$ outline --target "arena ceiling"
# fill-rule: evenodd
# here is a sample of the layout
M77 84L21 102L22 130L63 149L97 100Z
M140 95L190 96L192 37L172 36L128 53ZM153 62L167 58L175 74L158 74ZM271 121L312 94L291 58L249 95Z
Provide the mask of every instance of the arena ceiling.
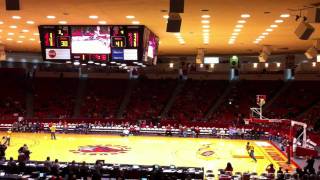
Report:
M316 31L309 40L304 41L297 38L294 33L298 23L295 19L299 11L295 11L296 9L307 7L318 2L314 0L185 0L185 13L181 14L182 18L181 36L179 40L175 34L166 32L166 23L167 19L163 17L169 13L163 11L169 9L169 0L21 0L21 11L5 11L5 0L2 0L0 7L0 40L6 47L8 51L39 52L40 48L37 26L43 24L57 24L61 23L74 24L96 24L100 23L115 24L132 24L132 21L139 21L141 25L146 25L160 37L160 55L197 54L197 48L205 48L207 53L214 54L249 54L258 52L263 45L271 45L276 53L297 52L303 52L312 45L312 39L320 38L319 26L314 24ZM240 31L233 44L229 41L237 24L240 25ZM269 28L273 30L258 43L253 42ZM207 29L209 37L207 41L203 34L203 25ZM250 18L241 18L242 14L249 14ZM55 16L55 19L47 19L48 15ZM208 24L202 24L201 20L208 20ZM89 19L93 15L98 16L98 19ZM127 15L134 16L134 19L127 19ZM279 17L288 13L291 17ZM245 24L238 23L239 20L245 20ZM209 15L209 18L202 18L203 15ZM269 27L275 25L279 27ZM301 12L304 16L305 11Z

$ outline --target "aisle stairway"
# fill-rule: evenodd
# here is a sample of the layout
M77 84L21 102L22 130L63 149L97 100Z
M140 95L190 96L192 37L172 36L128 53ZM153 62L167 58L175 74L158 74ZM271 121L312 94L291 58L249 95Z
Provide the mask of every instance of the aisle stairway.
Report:
M234 86L235 86L237 82L238 84L238 81L234 81L230 82L230 83L225 90L221 95L218 100L213 103L211 107L208 111L205 116L205 119L209 119L211 116L224 101L224 100L231 91Z
M267 101L265 105L263 106L263 110L266 111L277 99L279 97L289 88L290 88L290 87L292 83L292 81L287 81L277 92L277 93L272 96L271 99L268 99L268 97L267 97Z
M77 94L76 97L74 109L73 117L79 117L81 116L80 112L83 101L84 96L86 91L87 79L88 78L82 77L81 77L78 82Z
M182 90L186 82L185 80L178 80L178 82L171 96L167 102L167 103L164 107L161 113L161 118L163 118L167 117L167 115L169 111L173 105L174 102L177 96Z
M123 114L129 103L133 89L135 88L139 80L137 79L132 79L128 81L128 84L125 95L119 107L117 115L117 118L122 118L123 116Z

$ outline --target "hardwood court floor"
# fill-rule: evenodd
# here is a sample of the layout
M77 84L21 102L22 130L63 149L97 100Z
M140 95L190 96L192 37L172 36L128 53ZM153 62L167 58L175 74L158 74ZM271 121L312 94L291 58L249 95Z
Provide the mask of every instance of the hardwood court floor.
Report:
M162 165L168 165L200 167L204 167L215 171L226 166L227 162L231 162L235 171L245 172L246 171L263 173L268 164L273 163L277 169L280 166L292 170L297 167L294 165L286 165L287 158L277 149L267 141L249 141L255 148L255 154L258 160L257 163L250 159L245 149L247 140L237 140L205 138L190 138L138 136L122 137L114 135L90 135L68 134L57 134L57 140L50 140L50 134L22 133L13 133L11 137L11 143L6 152L7 159L12 156L16 160L18 155L17 151L20 146L27 144L32 153L31 160L39 160L44 161L48 155L53 160L57 158L62 162L70 161L74 160L78 162L82 161L91 162L98 160L105 160L105 163L132 164L151 165L155 164ZM2 137L5 133L0 133Z

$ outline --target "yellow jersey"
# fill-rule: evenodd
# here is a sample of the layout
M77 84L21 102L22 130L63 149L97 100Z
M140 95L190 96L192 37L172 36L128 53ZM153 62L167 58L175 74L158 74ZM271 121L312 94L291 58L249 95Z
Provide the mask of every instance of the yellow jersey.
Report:
M51 132L54 133L56 132L56 127L55 126L51 126L50 129Z
M11 138L10 137L12 133L11 129L10 131L9 129L7 132L7 138Z

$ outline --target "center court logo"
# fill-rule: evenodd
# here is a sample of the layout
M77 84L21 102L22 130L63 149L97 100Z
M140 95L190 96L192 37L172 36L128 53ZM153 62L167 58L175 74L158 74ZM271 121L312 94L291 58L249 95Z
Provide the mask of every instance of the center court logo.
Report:
M213 158L214 158L215 153L214 149L213 149L211 144L206 144L202 145L197 151L197 154L198 158L202 159L209 160Z
M79 146L77 150L68 150L71 152L76 154L89 155L115 155L120 154L127 153L131 148L121 145L88 145L84 146Z

